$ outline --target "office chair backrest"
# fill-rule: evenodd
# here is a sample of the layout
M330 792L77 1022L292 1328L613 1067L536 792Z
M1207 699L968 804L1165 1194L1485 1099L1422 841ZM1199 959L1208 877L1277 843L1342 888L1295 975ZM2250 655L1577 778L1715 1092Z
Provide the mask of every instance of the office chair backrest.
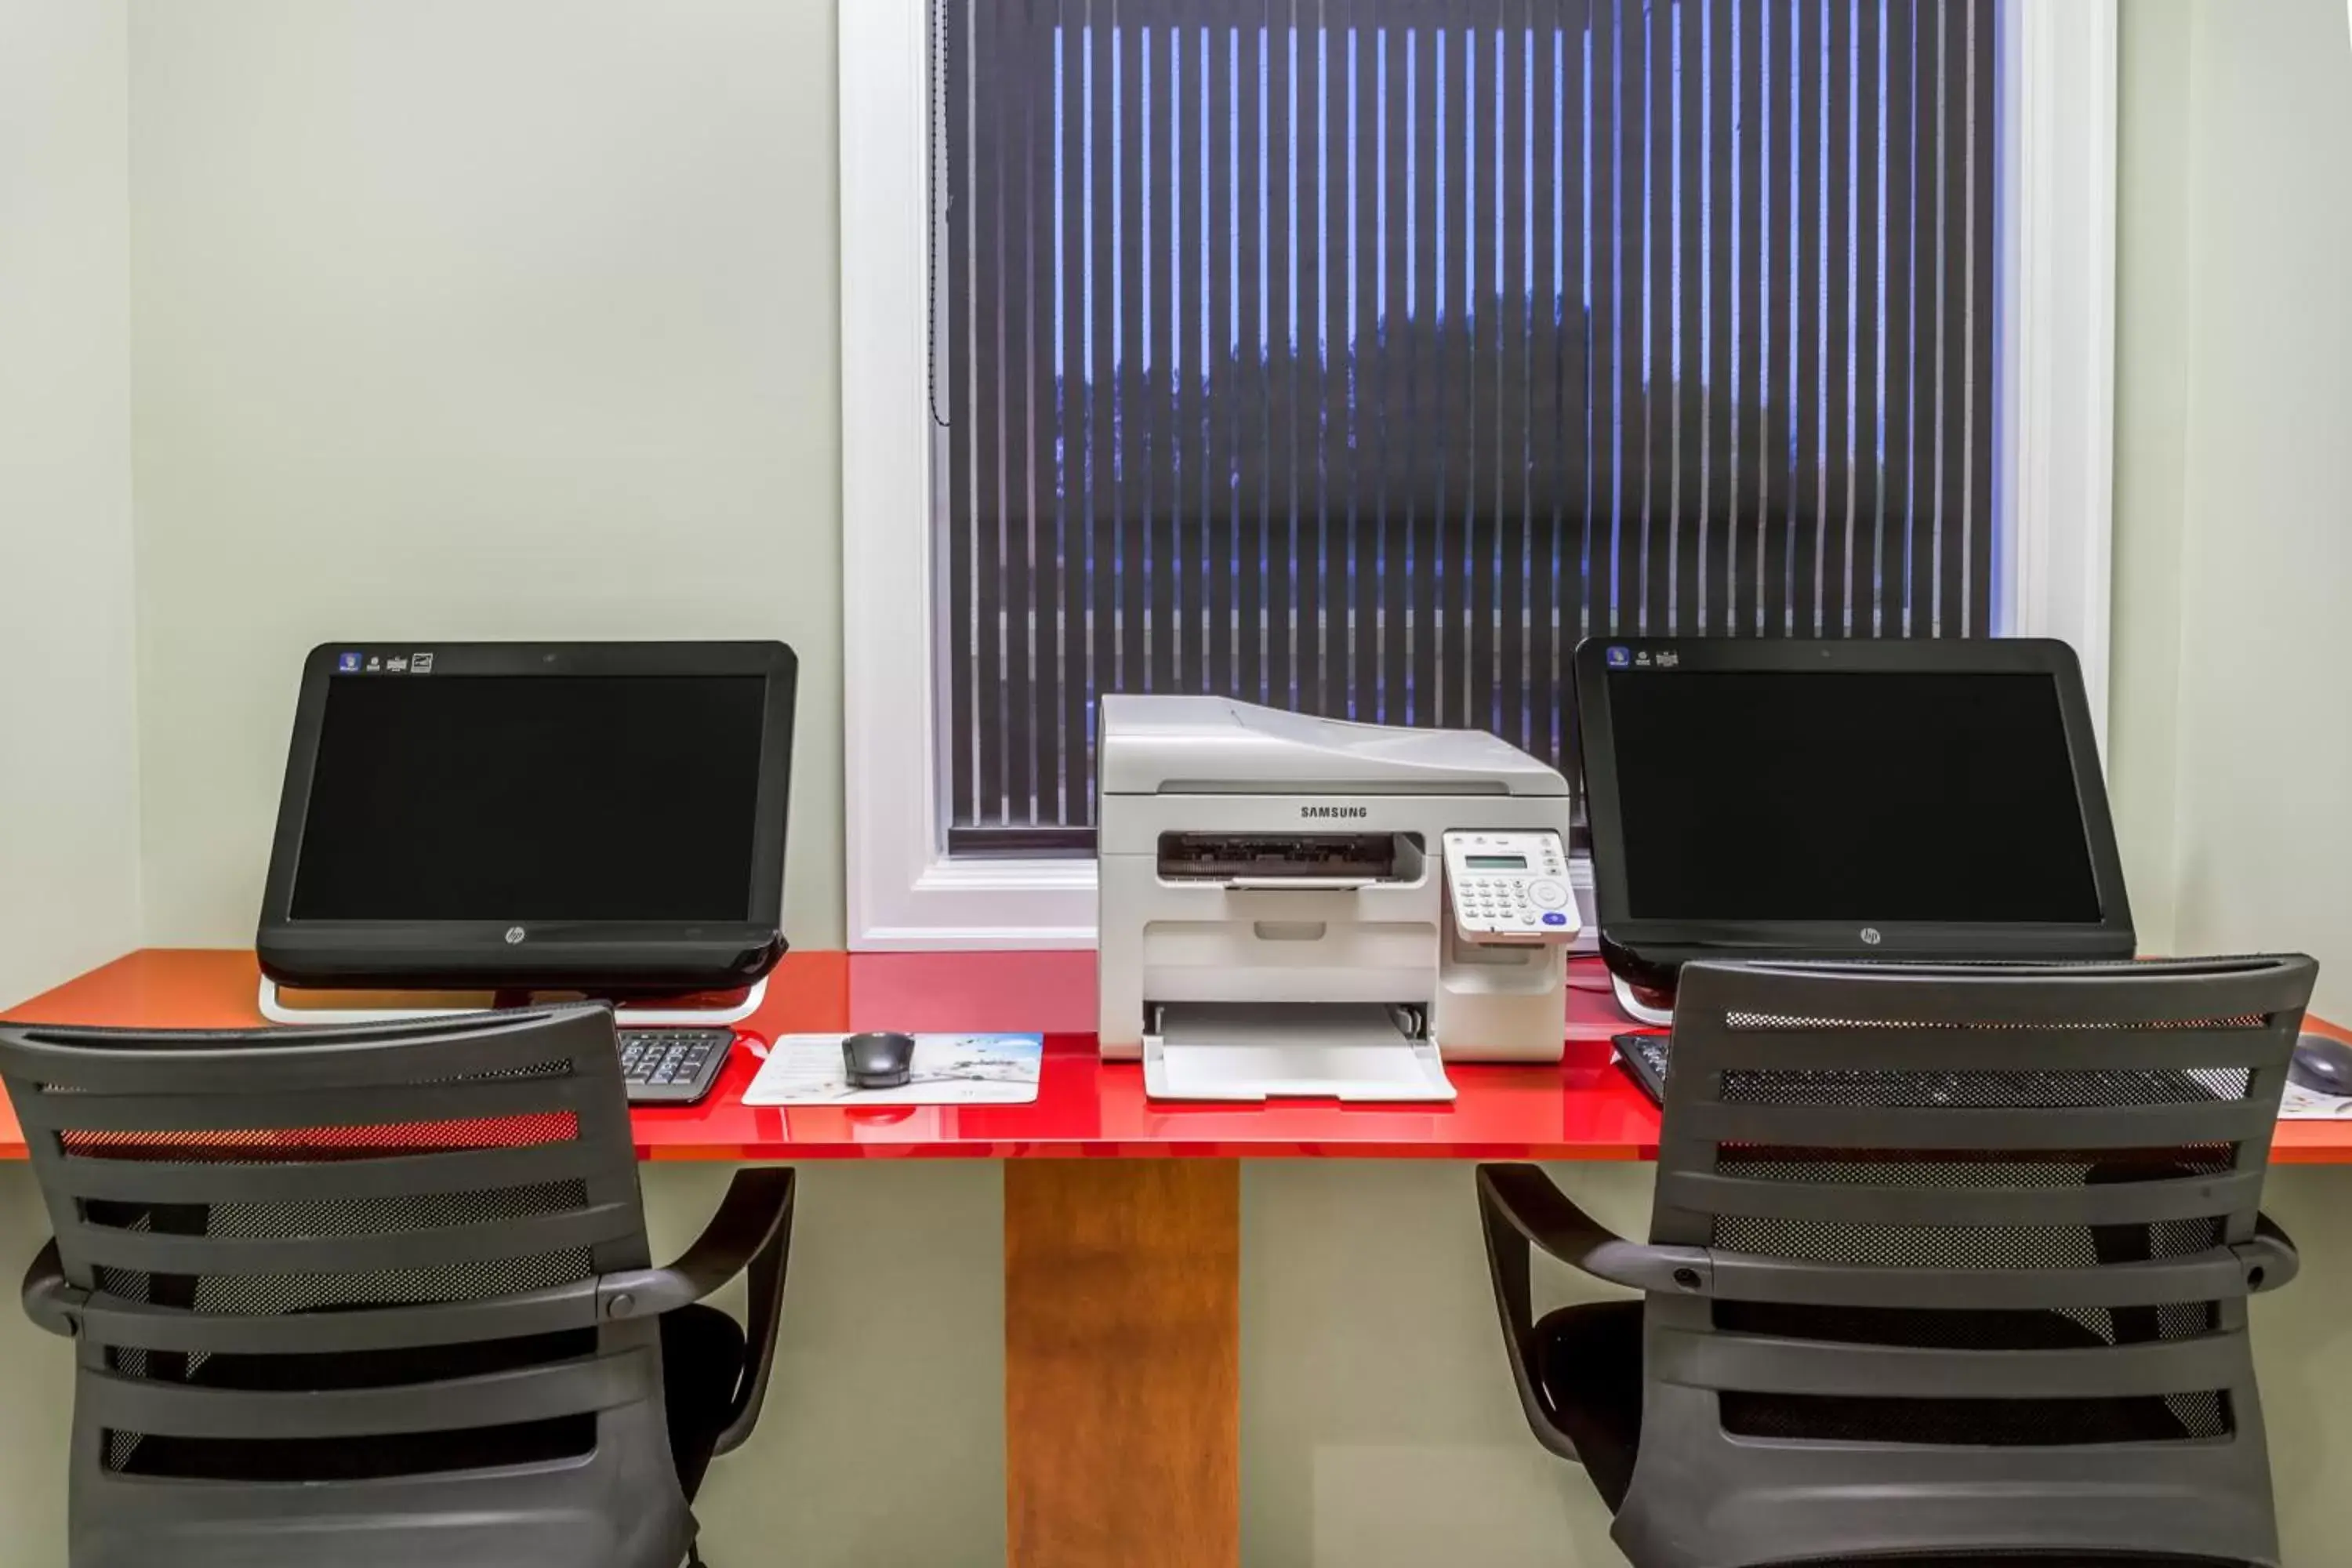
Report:
M667 1455L656 1324L604 1321L596 1279L650 1262L610 1015L598 1006L353 1028L168 1034L19 1027L0 1029L0 1065L45 1191L63 1285L27 1309L68 1319L79 1341L72 1506L76 1568L127 1563L604 1563L682 1557L691 1529Z
M2286 1068L2316 968L2292 957L2095 966L1690 965L1680 978L1651 1240L1712 1251L1711 1278L1647 1298L1644 1430L1618 1532L1637 1562L1774 1563L1866 1558L1871 1543L1902 1540L1911 1551L2147 1552L2154 1560L2273 1563L2277 1550L2262 1421L2246 1333L2246 1295L2293 1272L2293 1247L2257 1224L2262 1184Z

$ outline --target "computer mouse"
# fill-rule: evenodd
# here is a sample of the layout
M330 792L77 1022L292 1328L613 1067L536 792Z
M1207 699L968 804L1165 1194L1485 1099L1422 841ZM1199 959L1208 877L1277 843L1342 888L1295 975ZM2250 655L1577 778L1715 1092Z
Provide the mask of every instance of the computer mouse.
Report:
M905 1086L909 1080L911 1059L915 1046L913 1036L895 1031L856 1033L845 1037L843 1047L846 1078L853 1088L885 1089Z
M2321 1035L2307 1033L2301 1035L2292 1055L2288 1075L2291 1082L2305 1089L2333 1096L2352 1096L2352 1045Z

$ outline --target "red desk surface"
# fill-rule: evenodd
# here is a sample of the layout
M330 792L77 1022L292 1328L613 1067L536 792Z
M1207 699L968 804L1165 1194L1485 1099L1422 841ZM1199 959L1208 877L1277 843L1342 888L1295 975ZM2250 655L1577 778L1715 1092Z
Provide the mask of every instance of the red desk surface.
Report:
M1351 1158L1632 1160L1655 1157L1658 1112L1609 1060L1608 1036L1623 1028L1595 959L1574 963L1565 1061L1559 1067L1447 1066L1459 1095L1450 1107L1344 1107L1331 1101L1283 1101L1251 1107L1164 1104L1146 1100L1139 1065L1100 1062L1092 1032L1096 994L1092 952L790 953L772 978L766 1005L739 1030L738 1047L710 1097L694 1108L638 1108L632 1116L643 1159L735 1161L905 1157ZM1039 1099L1029 1106L752 1109L740 1101L759 1063L750 1045L782 1034L856 1029L1043 1031L1045 1051ZM256 1026L258 969L249 951L141 950L30 1001L6 1014L7 1021L162 1029ZM2352 1122L2297 1122L2280 1125L2273 1157L2281 1163L2352 1163ZM0 1100L0 1160L28 1153L11 1110ZM2352 1034L2314 1022L2309 1026L2352 1040Z

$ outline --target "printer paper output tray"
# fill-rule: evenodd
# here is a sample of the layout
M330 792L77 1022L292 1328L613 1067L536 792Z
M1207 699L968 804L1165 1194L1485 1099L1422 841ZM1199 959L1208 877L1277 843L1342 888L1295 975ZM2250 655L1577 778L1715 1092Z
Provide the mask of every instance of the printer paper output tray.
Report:
M1147 1094L1156 1100L1259 1101L1276 1097L1326 1097L1349 1101L1451 1101L1456 1097L1432 1040L1405 1032L1397 1011L1379 1004L1166 1004L1159 1009L1158 1032L1145 1034L1142 1049Z

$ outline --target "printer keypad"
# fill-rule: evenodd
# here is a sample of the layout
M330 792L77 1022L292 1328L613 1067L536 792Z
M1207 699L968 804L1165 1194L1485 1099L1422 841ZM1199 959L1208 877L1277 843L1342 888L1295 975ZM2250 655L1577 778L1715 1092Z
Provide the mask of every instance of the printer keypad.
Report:
M1547 831L1496 831L1446 834L1447 874L1459 928L1465 934L1555 942L1572 934L1566 885L1566 858L1560 835Z

